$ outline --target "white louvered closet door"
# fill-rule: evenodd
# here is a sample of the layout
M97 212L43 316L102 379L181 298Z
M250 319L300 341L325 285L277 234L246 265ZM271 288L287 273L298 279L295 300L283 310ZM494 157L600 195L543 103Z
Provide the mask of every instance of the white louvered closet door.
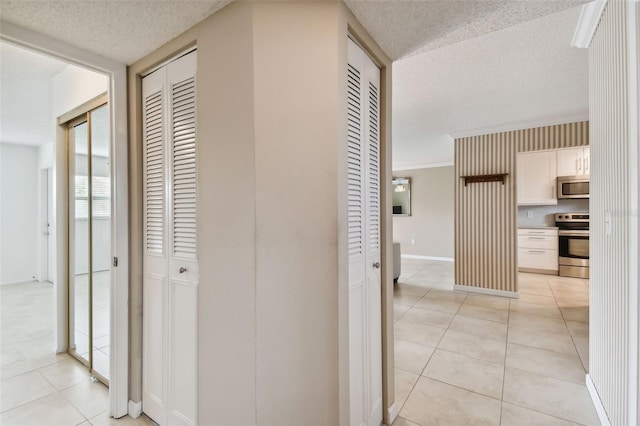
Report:
M197 403L197 297L199 276L197 255L196 184L196 53L192 52L147 75L143 80L144 249L143 264L143 411L160 425L196 425Z
M382 382L381 311L380 236L380 103L379 98L380 70L360 47L349 39L348 44L347 94L348 198L349 294L350 388L350 425L378 426L382 421Z

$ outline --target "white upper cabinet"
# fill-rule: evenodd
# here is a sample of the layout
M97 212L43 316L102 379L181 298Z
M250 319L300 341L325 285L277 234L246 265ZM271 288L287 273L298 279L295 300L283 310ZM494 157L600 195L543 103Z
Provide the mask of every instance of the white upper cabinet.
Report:
M535 152L523 152L517 154L517 199L519 205L557 205L556 187L557 169L556 151L537 151Z
M557 176L565 176L588 175L590 174L590 157L589 159L590 149L587 145L586 147L563 149L557 150Z

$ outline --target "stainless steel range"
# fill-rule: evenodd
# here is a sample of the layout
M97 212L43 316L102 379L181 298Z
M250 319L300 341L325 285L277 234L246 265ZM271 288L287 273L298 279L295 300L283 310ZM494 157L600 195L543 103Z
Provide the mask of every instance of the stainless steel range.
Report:
M559 229L558 233L559 237L559 275L568 277L589 278L589 213L557 213L555 216L556 225Z

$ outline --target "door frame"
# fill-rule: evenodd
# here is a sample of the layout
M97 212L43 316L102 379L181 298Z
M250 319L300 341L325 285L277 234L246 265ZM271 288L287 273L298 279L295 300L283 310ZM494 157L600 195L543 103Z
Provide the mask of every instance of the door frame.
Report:
M127 83L126 64L114 61L8 22L2 22L0 29L0 39L81 67L106 75L109 79L108 95L110 114L113 188L112 201L113 211L111 235L113 254L118 257L118 267L114 268L111 290L111 334L110 385L109 389L110 401L110 415L117 418L128 414L129 398L129 312L128 308L129 292L128 278L129 268L128 168L126 87ZM56 316L57 328L55 345L57 352L65 352L67 339L66 300L66 284L68 276L66 238L57 238L56 247L57 259L56 280ZM65 179L66 171L66 129L57 125L54 171L54 200L56 207L54 214L58 218L66 218L67 202L67 191ZM67 234L66 220L57 220L55 233L59 236Z
M382 349L382 411L384 424L391 424L399 414L400 406L396 401L395 390L393 307L393 218L391 210L392 202L392 145L391 122L392 104L391 100L392 84L392 61L370 36L347 7L341 3L340 23L340 37L341 75L347 76L347 39L350 38L359 45L380 69L379 107L380 123L380 234ZM340 366L341 374L339 424L349 425L349 410L348 301L348 294L343 290L340 294ZM340 187L337 194L341 200L339 214L345 230L347 214L345 208L347 197L345 189ZM348 288L348 268L341 268L339 283L341 289ZM347 256L345 236L342 232L339 236L339 244L343 259ZM342 126L346 135L347 123L347 103L346 96L342 105L344 119ZM346 181L346 164L340 171L339 182ZM345 77L340 86L341 93L346 93L347 82ZM346 143L343 154L346 159Z
M47 234L49 225L51 222L49 204L52 199L50 196L50 189L49 180L53 177L49 175L50 168L39 168L39 211L39 263L38 280L42 282L46 281L53 282L53 278L49 273L49 263L53 261L49 256L50 235Z

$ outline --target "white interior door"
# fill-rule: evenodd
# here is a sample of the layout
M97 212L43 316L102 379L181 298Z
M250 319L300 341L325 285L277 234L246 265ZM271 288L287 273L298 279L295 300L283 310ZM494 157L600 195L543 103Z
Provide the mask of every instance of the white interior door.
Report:
M348 44L348 70L347 79L348 123L347 133L348 159L349 305L350 393L350 425L379 425L382 421L382 362L381 339L381 285L380 262L380 191L379 100L380 70L361 48L349 39Z
M166 65L143 79L144 244L143 271L143 411L160 425L196 425L197 401L197 294L199 277L197 255L196 222L196 106L195 93L196 53L192 52Z

